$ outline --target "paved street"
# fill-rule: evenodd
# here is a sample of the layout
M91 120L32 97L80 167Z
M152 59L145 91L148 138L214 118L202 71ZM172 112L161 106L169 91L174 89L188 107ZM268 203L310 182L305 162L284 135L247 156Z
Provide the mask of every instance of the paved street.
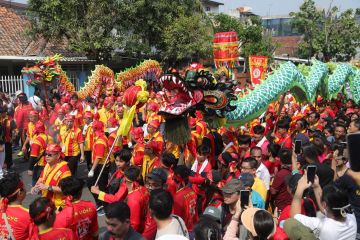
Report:
M23 203L24 206L28 208L30 204L34 199L38 197L38 195L34 195L30 194L31 184L31 177L27 175L27 173L28 163L23 161L23 159L19 159L16 155L16 154L17 153L13 154L14 163L15 167L13 168L16 172L20 173L23 180L25 184L27 192L27 196L24 202ZM78 173L78 177L82 179L86 179L87 175L86 163L82 164L79 164ZM87 187L84 187L82 197L82 199L87 200L93 201L94 202L93 198L89 191ZM105 228L105 217L103 216L98 218L100 230L102 232Z

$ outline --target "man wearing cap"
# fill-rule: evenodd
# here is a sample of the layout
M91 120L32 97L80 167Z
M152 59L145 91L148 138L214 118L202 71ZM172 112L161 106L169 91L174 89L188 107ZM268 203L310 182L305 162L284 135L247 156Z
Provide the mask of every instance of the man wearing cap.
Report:
M38 121L35 126L34 133L34 140L30 148L30 157L28 173L29 176L32 176L32 186L34 186L38 179L46 163L45 158L45 151L48 144L53 144L53 138L45 132L45 127L43 123L39 121Z
M79 159L81 162L85 160L84 150L83 143L84 142L82 132L79 128L75 127L74 124L75 117L71 115L67 115L64 119L65 120L66 128L66 132L62 135L59 136L64 155L65 155L65 161L68 162L69 167L73 176L77 175L76 174Z
M91 166L91 162L92 154L91 156L92 147L94 143L94 135L92 127L93 119L93 113L90 111L86 111L84 115L84 123L85 123L82 133L84 141L84 152L85 158L87 165L88 170L90 170Z
M103 130L105 125L100 121L96 121L92 123L92 127L94 134L94 144L92 150L92 165L89 171L88 176L88 184L89 190L93 186L99 177L98 185L101 191L105 191L108 179L109 169L109 162L105 162L109 151L108 141ZM97 195L93 195L98 207L100 207L102 204L98 199ZM101 175L100 174L102 167L103 171ZM103 168L104 164L106 166Z
M47 198L53 202L57 208L64 207L65 205L65 198L62 193L59 184L60 180L61 180L72 175L66 162L62 160L62 156L61 147L57 144L49 144L46 149L46 154L45 152L46 160L46 164L40 176L40 177L35 185L31 190L32 194L41 191L41 195Z
M21 138L23 146L26 139L26 133L28 125L29 119L29 113L33 110L32 106L28 101L27 97L25 93L20 93L17 97L17 98L19 102L18 106L15 108L14 117L15 122Z
M135 142L135 145L133 147L131 162L131 164L136 166L141 167L143 163L144 153L145 146L144 139L144 133L142 128L140 127L136 127L138 128L132 128L130 132L131 139Z
M161 151L161 149L159 149L159 144L154 141L151 141L145 145L144 150L144 158L141 171L141 174L143 178L144 179L147 174L152 171L152 169L160 166L160 160L159 155Z
M251 193L251 198L252 206L258 208L265 209L265 202L262 198L259 193L253 190L252 187L254 183L254 177L252 174L248 173L242 173L239 178L243 184L245 189L245 190L249 190Z
M154 168L146 177L145 182L145 186L150 194L150 198L152 190L161 189L165 189L166 187L167 175L165 171L163 169L159 168ZM157 231L157 227L156 223L154 219L151 215L150 208L148 208L147 213L145 219L145 223L144 230L142 234L145 238L149 240L154 239Z
M25 154L24 158L27 159L28 159L28 146L30 147L32 143L34 135L35 124L38 122L39 118L39 114L37 111L33 110L29 112L29 121L26 129L26 139L22 147L22 153ZM19 153L18 156L20 155L21 157L21 153Z
M221 215L225 217L221 220L223 228L229 224L232 217L235 213L236 209L236 204L237 204L240 197L240 191L245 189L241 181L237 179L232 179L221 189L223 194L224 200L224 204L223 211L226 211Z
M163 138L159 130L160 125L161 123L157 120L152 120L147 126L147 132L145 137L145 141L148 142L154 141L155 143L159 145L158 148L162 150L163 148Z
M104 123L104 127L105 126L110 118L116 118L116 114L114 110L112 109L113 105L113 103L111 99L107 98L104 100L103 107L98 111L100 118L99 120ZM106 131L107 133L107 130Z

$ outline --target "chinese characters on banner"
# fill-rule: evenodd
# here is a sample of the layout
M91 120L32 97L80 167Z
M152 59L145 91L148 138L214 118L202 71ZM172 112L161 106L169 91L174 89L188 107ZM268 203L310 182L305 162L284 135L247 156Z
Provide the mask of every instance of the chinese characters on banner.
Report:
M268 58L265 56L249 56L249 62L251 78L253 84L260 84L260 81L264 79L265 79L266 69L267 71Z

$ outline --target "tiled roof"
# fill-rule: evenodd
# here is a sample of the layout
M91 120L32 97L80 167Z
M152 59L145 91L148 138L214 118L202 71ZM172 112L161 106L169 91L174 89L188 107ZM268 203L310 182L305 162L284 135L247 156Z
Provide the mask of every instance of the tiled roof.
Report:
M0 6L0 56L46 56L53 55L57 53L62 55L65 57L83 57L84 55L67 50L68 42L66 39L61 39L56 41L48 42L41 38L37 40L32 40L25 35L25 30L31 26L30 22L22 16L17 13L10 8L2 6Z
M11 10L7 8L0 6L0 55L23 55L23 52L30 42L25 35L25 29L30 26L29 22L21 17Z

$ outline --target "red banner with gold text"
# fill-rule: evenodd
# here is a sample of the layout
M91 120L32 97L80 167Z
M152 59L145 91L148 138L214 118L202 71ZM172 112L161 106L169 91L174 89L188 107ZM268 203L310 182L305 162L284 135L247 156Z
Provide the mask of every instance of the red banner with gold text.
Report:
M249 56L249 62L250 70L251 80L254 85L256 84L260 84L261 80L263 80L265 79L266 69L267 71L268 58L265 56Z

